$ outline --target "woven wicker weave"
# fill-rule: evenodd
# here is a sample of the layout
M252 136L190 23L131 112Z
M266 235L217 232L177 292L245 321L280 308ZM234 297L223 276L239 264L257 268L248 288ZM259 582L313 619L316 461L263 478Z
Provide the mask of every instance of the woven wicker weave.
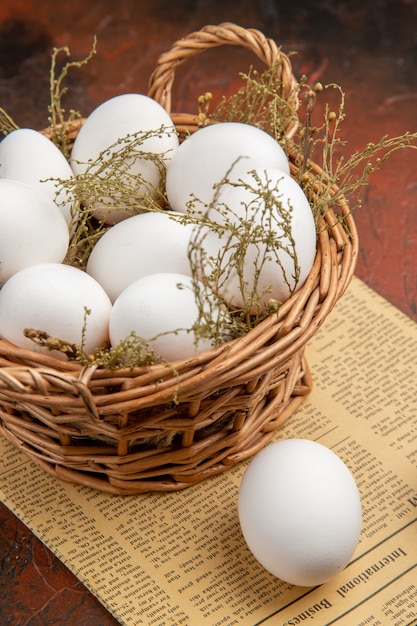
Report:
M320 218L317 255L314 266L304 286L279 308L279 314L270 316L245 336L191 358L174 363L175 371L163 365L124 370L110 370L57 360L48 355L22 350L0 339L0 432L39 465L55 477L118 494L130 494L181 489L227 469L263 448L280 426L294 411L311 389L311 377L304 355L305 346L347 288L354 270L358 245L355 226L344 198L338 198L338 210L348 224L349 237L331 209ZM150 82L150 94L168 110L177 126L192 132L200 124L197 115L171 113L171 91L176 67L190 56L222 44L246 46L270 66L280 56L282 77L289 98L294 97L294 79L289 61L273 43L256 30L246 30L232 24L204 28L175 43L170 51L161 56Z

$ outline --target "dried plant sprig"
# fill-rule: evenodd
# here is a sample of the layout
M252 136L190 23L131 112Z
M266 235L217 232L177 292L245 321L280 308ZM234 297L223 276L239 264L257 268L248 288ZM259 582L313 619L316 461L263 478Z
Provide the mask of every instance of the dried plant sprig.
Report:
M241 121L257 125L278 140L297 168L297 180L309 198L314 216L324 214L329 207L336 211L337 219L344 220L338 214L338 204L342 197L348 200L352 211L361 206L361 196L370 176L377 171L394 152L404 148L417 149L417 133L410 132L394 137L384 136L374 143L368 143L364 148L347 157L342 154L340 148L345 147L347 142L341 139L340 133L345 116L345 94L339 85L332 83L323 86L321 82L309 87L305 77L301 77L296 88L299 104L298 108L290 104L290 100L283 102L280 94L282 85L276 78L276 68L272 67L261 73L254 72L240 75L246 82L245 86L228 98L224 98L208 118L218 121ZM326 102L323 114L317 119L317 104L331 88L339 93L339 105L332 111ZM289 137L282 132L289 124L298 129ZM313 163L319 165L322 171L318 173Z
M266 171L251 170L245 179L232 177L234 163L224 178L216 187L214 198L209 205L198 201L194 207L192 200L185 218L189 216L195 219L195 211L199 213L199 220L194 229L188 251L192 273L196 283L207 285L215 300L217 308L227 307L232 315L218 319L214 325L212 319L206 321L215 337L216 344L226 337L236 337L246 333L263 319L279 308L279 302L267 296L272 292L272 285L261 282L263 266L273 260L281 272L290 294L299 281L300 269L291 224L293 207L283 202L278 181L271 181ZM221 191L226 188L243 190L248 202L241 201L239 214L221 198ZM234 305L223 295L231 278L237 283L242 305ZM199 322L205 321L204 309L208 295L196 291L196 300L199 305ZM291 276L282 261L282 253L292 260ZM213 247L206 241L214 236L218 239L214 257L212 253ZM250 267L247 260L249 253L251 257Z
M85 168L84 172L75 177L74 185L79 201L84 202L90 199L108 198L121 209L126 205L140 204L150 196L161 196L161 189L164 189L164 184L166 167L165 161L170 156L168 151L163 153L155 153L142 148L147 140L171 136L174 130L165 126L147 131L139 131L118 139L104 150L99 153L96 159L81 164ZM158 183L153 185L141 170L140 163L147 167L152 177Z
M88 363L92 360L91 355L87 355L85 350L87 331L88 317L91 313L91 309L84 307L83 324L81 330L80 344L70 342L61 338L55 337L43 330L29 328L25 328L23 332L24 336L39 346L51 351L57 351L65 355L68 359L77 360L84 364Z
M0 108L0 133L6 136L7 135L14 130L16 130L20 127L16 123L6 111L2 108Z
M105 346L97 350L94 355L89 356L88 361L109 369L128 368L139 366L147 366L161 363L162 359L158 356L150 346L149 342L132 332L128 337L114 346Z
M53 142L63 153L68 159L70 152L70 135L73 128L73 122L81 118L80 112L71 109L66 117L66 111L62 104L62 99L67 92L67 88L64 84L70 70L74 68L80 68L87 64L96 53L96 48L97 40L94 36L92 48L86 57L79 61L69 61L64 64L58 75L57 74L58 56L63 55L69 58L71 54L68 47L54 48L52 54L52 59L50 71L50 104L48 108L49 114L48 120L49 124L48 131L48 135Z
M139 366L148 366L158 364L162 364L168 367L177 375L175 368L173 368L170 362L155 354L148 341L138 336L133 332L124 340L115 346L104 346L98 349L92 354L86 354L83 348L83 344L85 337L83 336L80 344L72 343L53 336L42 330L27 328L23 331L24 336L29 339L38 346L49 351L58 352L64 355L70 360L78 360L83 366L93 365L110 369L133 368Z
M142 149L147 140L171 135L175 130L161 125L160 128L148 131L139 131L118 139L99 154L97 158L83 164L85 171L68 179L56 181L60 193L63 189L76 201L70 226L72 234L65 262L85 269L88 257L94 245L108 228L101 218L96 218L97 211L110 213L115 211L124 213L128 216L151 210L160 210L168 204L164 194L165 184L166 160L170 155L168 151L164 153L155 153ZM155 182L150 182L150 172ZM145 168L147 173L141 172Z
M23 335L37 345L43 348L45 348L51 351L57 351L65 355L70 360L77 359L79 354L79 349L76 344L54 337L42 330L29 328L25 328L23 331Z
M279 141L285 141L288 127L295 127L299 124L298 108L295 104L299 100L295 97L303 87L304 77L294 88L294 93L283 95L285 93L283 81L278 79L280 59L262 72L255 70L251 68L248 73L241 73L240 78L244 80L244 85L232 96L222 98L221 102L217 105L210 116L206 110L206 115L211 119L219 121L235 121L250 124L261 128L272 135Z

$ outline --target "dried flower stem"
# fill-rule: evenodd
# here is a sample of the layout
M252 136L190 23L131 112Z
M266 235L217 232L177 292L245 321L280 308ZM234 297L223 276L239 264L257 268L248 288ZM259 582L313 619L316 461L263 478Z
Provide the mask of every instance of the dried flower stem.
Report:
M49 125L48 134L50 138L61 150L66 157L69 158L70 152L70 143L68 136L72 129L72 123L81 117L80 113L74 110L70 110L68 117L65 117L65 110L62 105L63 96L67 93L67 89L63 84L70 70L74 68L80 68L88 63L96 53L96 37L94 37L92 49L85 58L79 61L70 61L66 62L57 77L57 61L59 56L63 54L69 57L70 53L68 47L54 48L52 55L52 60L50 72L50 104L48 108L49 112Z

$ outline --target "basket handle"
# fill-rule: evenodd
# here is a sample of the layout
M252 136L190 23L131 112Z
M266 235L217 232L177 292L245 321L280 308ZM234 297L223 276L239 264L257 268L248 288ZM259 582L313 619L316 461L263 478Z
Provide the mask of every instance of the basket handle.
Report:
M223 45L241 46L250 50L269 67L277 63L277 76L282 85L282 95L285 100L294 104L297 109L298 100L296 87L297 83L292 71L291 63L287 55L280 50L272 39L267 38L258 29L246 29L232 23L226 22L216 26L209 25L178 40L173 44L170 50L162 54L158 59L156 67L150 77L148 95L153 98L164 107L167 112L171 115L171 93L177 67L185 62L188 58L201 53L208 49Z

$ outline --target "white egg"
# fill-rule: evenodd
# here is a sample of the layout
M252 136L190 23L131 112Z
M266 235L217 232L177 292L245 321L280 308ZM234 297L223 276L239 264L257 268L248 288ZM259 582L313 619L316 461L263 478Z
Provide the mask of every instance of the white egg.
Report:
M178 145L178 136L172 121L168 114L162 106L150 97L140 94L131 93L114 97L102 103L90 114L81 128L73 144L70 163L76 175L84 174L88 169L90 174L98 171L98 166L91 167L91 163L101 162L113 155L132 141L132 136L142 138L140 145L122 177L128 182L132 176L139 180L137 194L145 196L154 194L161 182L161 172L151 155L158 155L164 165L170 160ZM111 204L103 203L101 207L96 203L95 216L109 224L114 224L139 211L134 209L118 210L116 196L113 209ZM106 165L101 175L109 171ZM145 156L138 155L139 149Z
M111 227L95 245L90 255L87 265L87 272L101 284L113 302L124 288L136 280L148 274L171 272L190 275L191 271L188 255L188 247L193 230L192 224L181 223L178 219L182 214L170 212L148 212L133 216Z
M68 225L71 220L71 215L74 211L74 199L70 191L65 189L58 180L66 181L73 178L73 172L68 162L63 154L53 142L41 133L35 130L27 128L22 128L11 131L0 143L0 178L16 180L27 184L45 193L50 199L54 201L62 212Z
M36 189L16 180L0 179L0 285L18 271L30 265L46 262L61 262L64 258L68 249L69 239L68 227L65 218L51 199L47 195Z
M240 485L238 507L241 529L249 549L266 570L275 576L291 584L303 586L316 586L326 582L346 567L354 552L360 537L362 517L360 495L352 474L343 461L331 450L319 443L304 439L289 439L270 444L252 459L247 468Z
M61 356L57 351L48 352L45 348L40 348L23 334L24 329L33 329L45 332L55 338L77 345L83 345L84 353L89 354L108 341L108 325L111 308L111 302L104 290L93 278L81 270L65 264L48 263L28 267L14 274L4 285L0 291L0 336L19 347L39 351L50 353L54 356Z
M219 191L216 205L208 212L213 224L219 224L226 228L224 232L209 228L200 245L206 258L206 275L216 269L215 276L220 269L220 277L215 287L230 305L241 307L254 303L250 312L256 312L259 304L262 308L271 298L281 303L303 285L312 268L316 253L317 239L314 217L308 200L298 183L290 176L277 169L258 169L252 173L244 173L236 184L226 184Z
M211 203L215 194L215 186L219 184L228 173L230 169L239 159L246 158L265 167L277 168L289 174L289 162L284 150L274 138L264 131L251 125L237 122L225 122L207 126L190 135L179 147L167 167L166 188L167 196L171 206L176 211L185 211L190 201L196 211Z
M199 338L192 328L198 320L198 311L192 279L186 275L171 273L160 273L146 276L129 285L119 296L115 302L110 317L109 331L111 344L115 346L129 337L132 333L148 342L156 355L170 361L174 361L186 358L212 347L211 339Z

